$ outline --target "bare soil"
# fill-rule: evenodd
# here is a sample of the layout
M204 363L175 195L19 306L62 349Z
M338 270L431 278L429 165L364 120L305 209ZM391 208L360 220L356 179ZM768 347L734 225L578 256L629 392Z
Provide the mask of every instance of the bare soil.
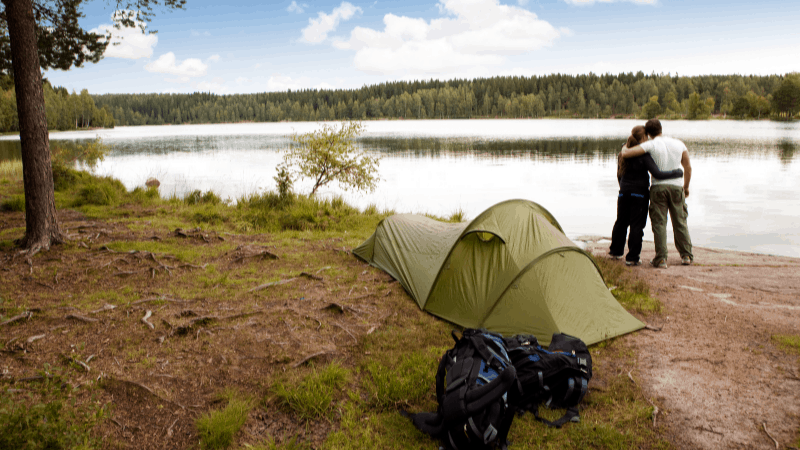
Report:
M672 246L667 269L652 268L647 262L655 256L653 242L645 242L642 257L644 265L631 268L634 275L646 281L651 288L651 295L659 299L667 309L662 316L652 318L649 325L661 329L657 332L646 330L631 334L629 338L637 353L638 368L635 380L660 409L657 420L667 425L670 440L679 448L725 449L734 448L790 448L797 444L800 430L800 369L798 354L782 349L772 337L776 335L800 335L800 259L694 247L695 261L691 266L682 266L676 249ZM590 251L597 257L608 257L608 239L585 237Z

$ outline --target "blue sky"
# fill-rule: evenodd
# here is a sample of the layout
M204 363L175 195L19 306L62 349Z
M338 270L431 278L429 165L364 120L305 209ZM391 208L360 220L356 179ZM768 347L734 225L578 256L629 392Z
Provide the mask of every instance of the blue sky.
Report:
M154 36L128 31L119 45L109 48L103 61L67 71L46 71L45 76L55 85L78 91L85 88L92 94L123 93L211 92L221 94L266 92L311 88L353 88L395 80L468 78L513 75L612 73L638 71L687 75L714 74L781 74L800 70L800 3L796 0L490 0L330 1L296 0L269 2L253 0L188 0L184 11L158 11L149 28L159 31ZM110 25L113 12L104 1L87 2L81 24L87 29L103 30Z

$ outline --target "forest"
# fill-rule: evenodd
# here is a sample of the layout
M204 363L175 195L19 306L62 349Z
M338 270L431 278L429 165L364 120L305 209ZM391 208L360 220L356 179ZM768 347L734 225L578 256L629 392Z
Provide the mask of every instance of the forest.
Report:
M93 98L85 88L78 94L68 92L66 88L60 87L53 88L49 82L45 80L43 84L43 88L48 129L63 131L90 128L114 128L115 122L109 109L97 107ZM19 127L15 90L12 78L4 74L0 79L0 132L19 132Z
M741 119L790 118L797 114L800 101L800 74L759 76L724 75L692 76L649 75L639 72L614 75L561 75L467 79L389 82L348 90L305 90L248 94L220 95L199 92L190 94L110 94L93 96L97 106L110 110L117 125L141 125L334 120L492 118L528 118L551 117L567 118L656 117L668 119L707 119L713 116Z
M561 75L467 79L387 82L355 89L322 90L310 89L295 91L226 95L199 92L190 94L118 94L90 95L88 89L70 93L64 87L53 87L45 80L44 91L48 128L55 130L144 125L294 121L401 119L524 118L606 118L623 117L701 120L713 117L735 119L791 119L800 112L800 74L759 76L717 75L687 77L638 73L611 75ZM13 80L4 76L0 84L0 132L16 132L18 128Z

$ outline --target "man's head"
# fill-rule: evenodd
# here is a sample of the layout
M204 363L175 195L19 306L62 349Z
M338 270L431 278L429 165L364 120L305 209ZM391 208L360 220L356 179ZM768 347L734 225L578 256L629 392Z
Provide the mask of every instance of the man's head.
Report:
M660 121L657 119L649 119L644 126L646 134L652 138L656 137L662 133L662 127Z

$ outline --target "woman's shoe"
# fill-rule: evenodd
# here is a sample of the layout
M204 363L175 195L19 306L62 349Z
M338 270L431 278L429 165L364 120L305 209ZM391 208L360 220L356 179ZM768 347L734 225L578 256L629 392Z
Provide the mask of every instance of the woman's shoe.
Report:
M609 251L608 256L611 258L617 260L622 259L624 255L616 255L610 252Z
M640 266L642 262L640 258L634 261L630 261L626 260L625 264L628 266Z

